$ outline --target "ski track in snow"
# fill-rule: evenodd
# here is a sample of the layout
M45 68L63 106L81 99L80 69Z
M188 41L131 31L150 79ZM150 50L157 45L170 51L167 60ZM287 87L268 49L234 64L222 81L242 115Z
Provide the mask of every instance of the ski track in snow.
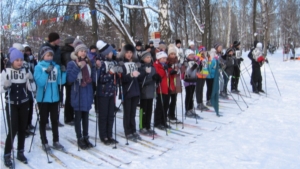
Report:
M54 150L53 153L68 166L64 167L49 156L52 163L48 165L46 155L41 148L41 144L38 127L37 129L31 152L28 153L31 140L31 136L25 140L25 155L28 159L29 165L22 164L15 158L16 168L41 168L45 169L56 168L115 168L121 164L120 168L146 169L147 168L196 168L229 169L233 168L252 169L296 169L300 168L300 113L299 99L300 91L298 88L300 85L300 61L292 61L282 62L282 50L278 49L275 54L268 56L271 67L283 97L280 97L268 65L261 68L263 80L263 89L265 89L265 77L264 72L266 69L267 89L267 94L256 95L251 92L250 77L246 70L243 75L247 86L251 93L251 97L243 97L249 106L248 110L241 98L234 94L233 96L244 111L240 110L233 100L221 100L220 105L220 112L224 117L217 117L214 112L203 112L197 111L197 114L204 118L203 120L197 120L189 118L184 119L184 129L182 129L183 124L172 124L173 130L169 130L166 137L166 132L155 129L158 135L153 141L151 137L140 135L145 140L140 143L134 143L129 141L129 146L125 145L126 140L119 135L124 136L122 120L122 113L117 113L117 138L119 145L117 143L117 149L111 149L115 145L106 146L100 142L99 135L98 137L96 151L88 150L82 150L78 151L76 145L70 143L69 139L76 140L75 132L73 127L66 125L59 129L60 141L65 147L68 152L75 154L86 160L86 162L70 155ZM95 118L94 108L90 112L90 119L89 128L90 140L94 145L95 131ZM2 109L1 112L1 168L5 168L3 162L3 156L4 144L6 136L4 127ZM178 120L182 121L181 97L178 93L177 108ZM244 52L243 55L245 64L242 63L242 69L251 63L247 56L249 52ZM47 130L47 138L52 145L52 132ZM247 91L245 93L240 81L239 89L243 95L249 95ZM63 110L61 108L60 121L63 122ZM34 112L32 124L34 124L36 119L36 115ZM14 143L14 147L17 148L17 136ZM138 126L138 110L136 120ZM295 52L300 54L300 48ZM251 66L248 72L251 73ZM105 153L96 153L100 151Z

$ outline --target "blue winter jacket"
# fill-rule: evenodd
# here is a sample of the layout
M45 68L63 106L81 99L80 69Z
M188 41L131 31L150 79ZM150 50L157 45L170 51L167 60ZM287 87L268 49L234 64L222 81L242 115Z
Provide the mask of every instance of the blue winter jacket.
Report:
M41 60L35 67L34 73L34 77L37 87L37 93L36 98L37 102L47 102L49 103L58 102L60 98L59 91L59 86L61 83L61 85L65 84L66 80L66 72L61 72L60 70L60 66L55 63L54 61L50 62L45 62L47 61ZM48 67L51 63L54 67L53 71L49 74L44 71L48 68Z
M90 108L91 109L93 101L93 90L92 83L88 83L85 87L79 85L79 83L78 76L80 72L81 74L81 70L74 61L70 61L67 65L67 82L70 84L72 84L71 91L71 105L75 111L82 111L89 112ZM88 69L90 70L90 77L92 73L91 74L92 69ZM90 66L88 65L87 65L88 67Z
M109 73L109 69L117 64L116 61L102 61L101 64L102 65L100 69L96 69L94 66L92 73L93 82L95 82L95 84L97 80L97 93L96 93L98 97L111 97L115 95L116 93L118 81L118 75L116 75L116 84L114 84L114 75L113 75Z
M212 79L213 79L215 74L216 68L216 63L217 63L214 57L212 60L208 62L208 71L209 73L207 77L205 78Z

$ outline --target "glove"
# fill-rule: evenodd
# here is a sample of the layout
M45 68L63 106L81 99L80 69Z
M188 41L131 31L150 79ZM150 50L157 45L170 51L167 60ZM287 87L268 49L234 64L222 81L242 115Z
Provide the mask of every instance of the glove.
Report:
M117 72L117 66L113 66L109 71L112 75L113 74Z
M79 63L78 61L78 66L82 69L86 64L86 62L84 61L80 61Z
M133 71L131 74L132 77L137 77L141 74L137 71Z
M191 68L191 70L195 70L198 66L195 62L194 64Z
M157 84L161 83L161 79L162 80L160 76L159 77L159 73L158 75L157 73L153 75L152 78L156 83Z
M134 64L137 66L135 67L140 68L141 67L141 63L139 62L138 62Z
M101 61L100 60L96 60L96 67L98 70L101 66Z
M172 75L173 75L177 74L177 71L173 69L170 71L171 76Z
M167 64L164 64L163 66L164 70L168 70L168 68L169 68Z
M268 65L269 62L268 59L265 59L265 61Z
M145 67L146 74L147 72L148 74L151 73L151 67Z
M23 63L23 67L26 69L30 68L29 67L28 63L24 62Z
M33 79L33 77L31 73L28 73L25 75L26 79L31 80Z
M65 72L66 71L66 67L63 65L62 64L60 68L61 72Z
M244 59L242 58L240 58L240 61L244 61Z
M8 90L11 86L11 81L9 80L5 80L4 83L3 88L4 90Z
M46 73L50 73L53 69L55 67L53 65L49 65L47 69L45 71Z

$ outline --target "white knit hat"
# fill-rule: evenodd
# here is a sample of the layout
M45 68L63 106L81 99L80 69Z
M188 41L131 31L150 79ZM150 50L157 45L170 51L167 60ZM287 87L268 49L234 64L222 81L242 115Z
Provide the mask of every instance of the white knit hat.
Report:
M96 44L96 46L98 49L99 50L100 50L106 46L108 44L102 41L103 40L98 40Z
M170 53L175 53L177 56L177 48L174 44L170 44L168 47L168 55L172 54Z
M190 49L186 49L185 54L186 58L187 57L192 54L196 54L195 53L194 51Z
M188 46L192 46L195 45L194 41L189 41L188 44Z
M163 51L160 52L156 53L156 59L158 60L165 57L166 59L168 55Z
M257 43L256 47L260 49L262 49L262 43L258 42L260 43Z
M14 43L12 47L18 49L20 51L24 51L24 46L22 44L18 43Z

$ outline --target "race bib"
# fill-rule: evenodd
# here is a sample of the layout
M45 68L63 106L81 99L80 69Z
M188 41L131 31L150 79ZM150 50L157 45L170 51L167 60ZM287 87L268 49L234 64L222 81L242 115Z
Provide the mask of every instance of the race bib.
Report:
M126 69L126 74L129 74L133 72L133 71L137 71L138 69L135 63L133 62L128 62L124 63L124 65Z

